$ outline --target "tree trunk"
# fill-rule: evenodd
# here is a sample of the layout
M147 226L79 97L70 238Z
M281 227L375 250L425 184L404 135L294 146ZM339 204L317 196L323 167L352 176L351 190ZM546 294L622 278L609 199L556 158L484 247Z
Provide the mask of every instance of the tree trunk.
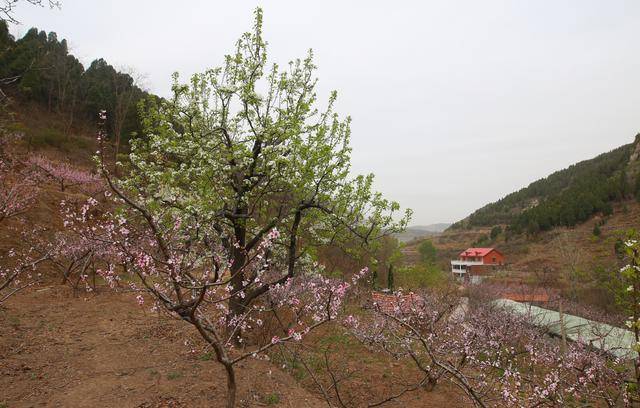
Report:
M234 369L232 364L225 364L225 369L227 376L227 408L234 408L236 401L236 382Z
M563 356L566 354L567 347L566 332L566 328L564 320L564 315L563 310L562 299L560 299L559 302L559 316L560 320L561 340L561 352Z
M238 223L234 228L234 233L236 241L232 249L233 259L233 263L230 269L230 281L232 289L234 293L243 289L244 274L243 269L247 260L245 251L246 239L246 230L243 224ZM245 300L238 294L234 294L229 300L229 321L243 314L245 310ZM235 346L241 345L242 332L238 329L233 339ZM243 209L239 209L238 213L244 213ZM230 327L230 331L235 328Z
M633 298L633 322L634 334L636 345L640 343L640 329L638 326L638 320L640 317L639 302L638 295L640 292L640 285L637 278L637 272L638 262L636 261L637 257L637 253L634 252L634 256L631 263L632 267L636 270L635 274L636 278L634 283ZM640 356L635 359L634 364L635 375L636 383L636 392L639 399L640 397Z
M225 349L218 336L215 332L208 332L205 328L206 324L195 317L195 310L191 315L191 322L196 328L205 341L212 347L216 357L216 361L224 366L227 379L227 408L235 408L237 387L233 362L229 357Z
M121 133L120 125L118 124L116 125L115 134L115 138L114 159L114 173L117 177L118 175L118 169L117 164L120 147Z

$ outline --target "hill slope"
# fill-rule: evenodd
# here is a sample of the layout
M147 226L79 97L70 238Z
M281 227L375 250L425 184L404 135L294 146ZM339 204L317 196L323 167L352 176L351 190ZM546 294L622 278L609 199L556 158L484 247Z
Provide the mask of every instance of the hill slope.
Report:
M640 180L638 168L640 164L640 134L634 142L620 147L591 159L580 162L534 182L522 189L506 196L477 210L467 218L452 225L451 229L474 227L489 227L495 225L507 225L510 232L517 233L527 232L533 233L559 226L571 226L584 222L597 213L610 214L612 210L612 203L640 194Z

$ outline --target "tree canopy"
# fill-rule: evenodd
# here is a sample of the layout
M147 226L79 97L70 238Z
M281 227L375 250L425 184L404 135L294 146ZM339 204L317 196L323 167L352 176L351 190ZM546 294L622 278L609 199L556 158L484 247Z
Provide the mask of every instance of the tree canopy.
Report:
M86 70L77 58L69 52L66 40L59 40L55 32L47 33L32 27L22 38L16 40L9 32L6 21L0 21L0 78L4 79L2 90L22 101L34 102L45 106L48 110L64 117L69 128L76 117L94 122L99 111L106 110L108 114L106 124L108 132L119 137L122 133L124 144L136 132L140 131L140 125L137 119L136 103L148 94L137 86L134 79L129 73L121 72L101 58L92 62Z
M320 109L315 92L316 78L312 52L281 67L277 64L267 65L266 45L262 36L262 13L257 9L254 30L239 39L233 53L226 56L223 65L193 76L188 83L181 83L178 74L174 76L173 95L165 100L150 97L141 109L141 119L145 136L132 141L129 174L119 182L122 189L135 193L136 200L155 218L161 219L169 214L194 230L208 229L211 243L226 248L232 261L231 278L234 291L252 284L242 297L233 296L230 304L232 309L241 310L272 287L294 276L302 263L315 262L316 248L327 244L338 245L358 240L364 245L405 227L411 214L409 210L395 217L401 207L372 189L373 175L350 176L350 117L340 117L334 110L336 92L331 94L325 107ZM270 267L275 276L271 281L257 285L241 270L248 261L247 256L273 229L280 232L277 248L269 253Z
M418 249L421 257L421 261L428 265L435 263L436 259L437 251L433 243L429 240L425 240L419 244Z

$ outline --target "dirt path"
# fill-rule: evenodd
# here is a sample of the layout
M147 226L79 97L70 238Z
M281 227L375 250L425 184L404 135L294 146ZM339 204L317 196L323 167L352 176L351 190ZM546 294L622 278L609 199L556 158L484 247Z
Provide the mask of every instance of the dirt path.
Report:
M225 387L225 376L216 363L200 353L192 353L179 329L182 322L148 316L135 307L130 295L104 294L83 299L70 297L65 289L47 288L12 298L0 313L0 407L200 407L224 407ZM248 361L238 368L240 407L276 405L287 407L325 407L324 403L296 384L295 380L266 362Z

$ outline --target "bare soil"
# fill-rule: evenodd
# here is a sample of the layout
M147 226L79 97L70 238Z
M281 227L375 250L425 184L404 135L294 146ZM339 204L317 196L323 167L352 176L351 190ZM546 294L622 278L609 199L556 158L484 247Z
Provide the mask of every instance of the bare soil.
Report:
M219 365L203 352L202 344L186 323L153 313L137 306L131 294L107 292L74 296L68 288L54 285L37 287L12 297L0 311L0 408L27 407L224 407L226 392L225 376ZM273 361L246 360L237 369L239 407L281 406L286 407L327 407L326 403L317 392L308 377L299 382ZM355 374L344 386L343 393L350 398L347 406L363 406L397 392L407 379L406 368L397 362L350 345L344 355L333 354L334 361L344 361ZM388 407L454 407L466 405L453 386L445 383L430 392L420 390L406 394L401 398L384 405ZM328 331L313 339L318 344L332 340L336 334Z
M164 317L157 317L135 307L129 294L108 293L82 298L71 297L66 288L47 287L13 297L0 314L0 406L13 407L199 407L224 407L226 391L225 375L215 361L203 361L202 354L192 353L182 330L188 329L184 323ZM252 360L238 366L239 407L275 405L290 407L320 407L326 405L310 393L297 385L294 379L267 362Z

